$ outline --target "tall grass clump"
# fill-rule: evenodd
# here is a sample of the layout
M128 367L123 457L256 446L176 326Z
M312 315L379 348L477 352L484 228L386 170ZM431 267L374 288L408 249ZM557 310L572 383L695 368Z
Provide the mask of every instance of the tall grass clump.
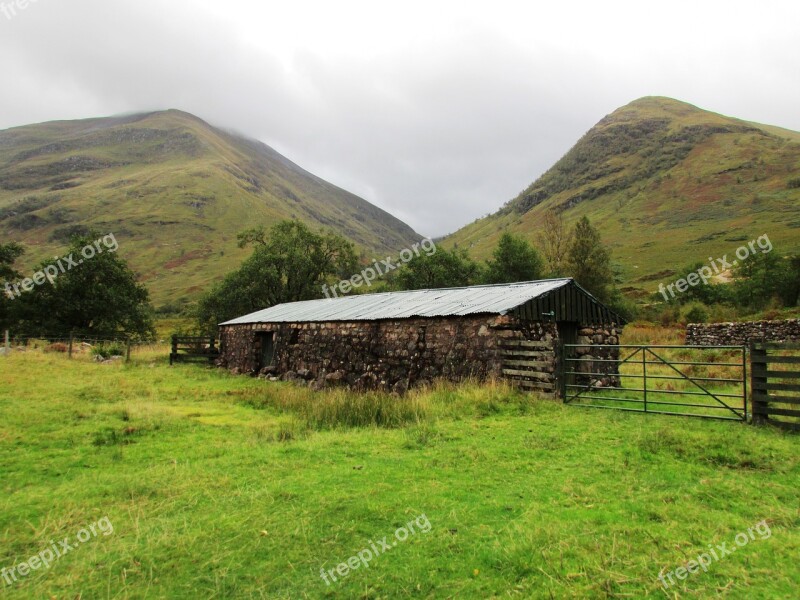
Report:
M318 431L345 428L374 427L385 429L393 429L435 422L439 419L454 420L483 418L501 414L526 414L533 408L535 395L520 390L503 380L451 382L440 380L426 386L415 388L401 396L384 392L357 392L341 388L317 391L290 383L269 383L262 390L238 399L238 403L259 410L271 410L281 414L291 415L303 422L308 429Z
M486 417L503 412L509 408L518 413L525 414L531 406L532 395L522 392L505 380L467 381L458 384L440 380L435 383L429 388L414 390L411 394L425 401L431 408L432 414L437 417L459 419L463 418Z
M422 421L427 417L427 404L418 397L403 396L399 397L377 392L361 393L354 393L343 390L337 390L319 396L316 400L302 404L302 414L310 428L317 430L334 429L341 427L363 427L396 428Z
M482 418L508 412L525 415L533 405L531 395L520 391L503 380L491 380L486 382L468 381L458 384L440 380L429 386L414 389L402 396L381 392L357 392L340 388L322 391L313 391L308 388L284 383L269 384L261 393L239 399L240 403L261 410L273 410L279 413L292 415L303 421L308 429L320 431L342 428L356 428L371 427L388 429L404 427L438 419Z
M370 392L362 393L339 389L316 392L309 389L290 384L278 384L268 386L264 393L258 396L244 399L242 403L257 409L272 409L280 413L293 415L304 421L309 430L329 430L343 428L373 427L390 429L421 422L427 418L428 407L424 397L416 395L399 396L378 392Z

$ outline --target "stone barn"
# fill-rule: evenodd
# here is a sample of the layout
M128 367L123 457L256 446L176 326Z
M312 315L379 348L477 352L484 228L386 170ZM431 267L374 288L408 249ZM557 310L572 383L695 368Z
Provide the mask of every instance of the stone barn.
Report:
M368 294L281 304L220 324L220 357L217 364L238 373L307 381L315 387L338 384L358 390L390 390L402 393L410 387L442 378L449 380L507 378L528 389L554 393L559 389L558 370L561 343L587 344L577 351L588 359L618 357L616 348L590 349L591 345L617 344L624 321L569 278L506 284ZM609 379L599 385L614 385L616 366L609 362ZM590 362L587 371L607 363Z

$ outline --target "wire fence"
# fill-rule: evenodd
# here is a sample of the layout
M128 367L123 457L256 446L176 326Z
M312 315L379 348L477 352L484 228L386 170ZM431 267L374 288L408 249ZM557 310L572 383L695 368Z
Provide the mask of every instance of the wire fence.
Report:
M5 331L0 346L0 354L7 355L20 351L39 350L46 353L63 354L69 359L88 358L95 360L121 360L130 361L132 352L147 349L163 348L164 342L159 343L139 341L123 335L109 336L66 334L19 335L9 331Z

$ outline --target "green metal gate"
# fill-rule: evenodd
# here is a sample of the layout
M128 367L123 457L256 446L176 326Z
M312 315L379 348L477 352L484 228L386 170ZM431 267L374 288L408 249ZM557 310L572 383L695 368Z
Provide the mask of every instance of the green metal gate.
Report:
M563 344L561 348L559 375L560 390L564 402L577 406L738 421L746 421L748 416L747 397L747 348L743 346L602 345L586 344Z

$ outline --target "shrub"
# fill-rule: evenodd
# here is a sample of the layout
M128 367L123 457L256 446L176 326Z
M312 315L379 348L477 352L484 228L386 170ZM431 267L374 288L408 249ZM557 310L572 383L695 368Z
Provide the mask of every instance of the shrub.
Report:
M101 345L94 346L91 351L93 356L100 356L105 359L108 359L113 356L124 356L126 353L126 347L118 342L112 342L108 343L105 343Z
M666 306L663 310L659 316L659 321L664 327L678 323L680 315L680 310L678 306Z
M685 319L687 323L705 323L708 319L708 313L706 309L701 305L694 305L687 311L685 315Z

